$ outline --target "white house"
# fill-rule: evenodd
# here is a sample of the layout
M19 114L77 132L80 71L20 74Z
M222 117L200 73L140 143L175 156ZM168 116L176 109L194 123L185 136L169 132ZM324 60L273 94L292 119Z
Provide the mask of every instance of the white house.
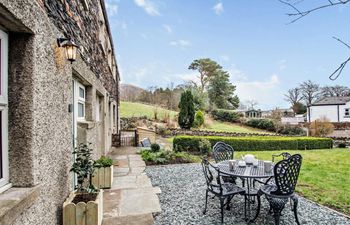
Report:
M327 97L320 100L308 106L307 111L307 122L311 122L317 119L321 119L321 118L325 117L331 121L332 122L350 122L350 96L346 96L348 97Z

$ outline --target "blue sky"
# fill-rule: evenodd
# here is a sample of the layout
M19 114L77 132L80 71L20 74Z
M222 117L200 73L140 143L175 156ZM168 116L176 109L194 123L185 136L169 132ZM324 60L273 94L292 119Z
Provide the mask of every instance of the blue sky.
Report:
M327 78L337 66L350 55L349 50L331 37L337 36L350 44L350 5L332 7L315 12L295 23L287 25L292 19L285 14L293 10L276 0L133 0L106 0L107 7L122 83L132 84L145 88L156 85L166 87L171 82L179 84L189 79L196 79L196 72L188 70L188 66L194 59L203 58L210 58L222 65L224 69L230 72L232 83L237 86L237 93L242 102L249 100L256 100L262 109L289 106L284 100L283 94L290 88L294 87L304 80L310 79L322 85L348 85L350 81L350 64L344 71L340 78L335 81L331 81ZM302 2L298 7L308 9L313 7L312 2L317 5L328 2L323 0Z

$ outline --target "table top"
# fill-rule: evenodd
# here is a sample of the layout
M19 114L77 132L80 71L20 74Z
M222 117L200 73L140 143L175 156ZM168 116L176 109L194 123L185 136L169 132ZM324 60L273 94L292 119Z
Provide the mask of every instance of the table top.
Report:
M255 167L252 165L248 165L244 167L240 167L236 164L234 170L230 170L229 167L229 161L223 161L216 164L221 173L232 176L247 178L266 178L274 176L273 172L273 168L270 173L265 172L264 165L264 161L260 160L259 161L258 165L259 166Z

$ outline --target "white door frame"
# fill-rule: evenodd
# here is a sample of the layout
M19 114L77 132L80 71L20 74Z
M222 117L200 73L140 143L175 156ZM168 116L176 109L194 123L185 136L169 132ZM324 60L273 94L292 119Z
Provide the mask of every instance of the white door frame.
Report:
M2 152L1 159L2 160L1 165L2 177L0 177L0 193L4 189L10 187L9 180L9 169L8 146L8 34L0 29L0 39L1 43L0 47L1 49L0 58L1 62L0 69L1 67L0 76L0 100L1 122L1 154Z

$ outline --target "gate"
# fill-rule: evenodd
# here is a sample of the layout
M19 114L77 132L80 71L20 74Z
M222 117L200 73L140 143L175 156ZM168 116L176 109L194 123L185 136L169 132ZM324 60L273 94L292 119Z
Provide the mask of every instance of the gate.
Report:
M118 147L125 146L137 146L138 142L138 139L137 130L122 130L118 136Z

